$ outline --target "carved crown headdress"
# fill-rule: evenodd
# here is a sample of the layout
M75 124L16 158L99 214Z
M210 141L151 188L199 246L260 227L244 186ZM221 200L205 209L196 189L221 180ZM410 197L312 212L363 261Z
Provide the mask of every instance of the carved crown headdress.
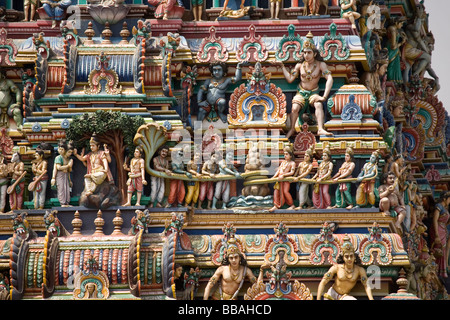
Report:
M355 254L355 250L354 247L350 240L349 235L348 237L347 233L343 239L343 243L341 247L342 249L342 254L349 253Z
M227 248L226 252L227 256L234 254L239 254L241 253L239 247L238 247L236 239L233 237L227 241Z
M310 30L306 36L306 39L303 46L304 49L308 49L315 50L317 49L315 44L314 43L313 37L314 37L311 31Z

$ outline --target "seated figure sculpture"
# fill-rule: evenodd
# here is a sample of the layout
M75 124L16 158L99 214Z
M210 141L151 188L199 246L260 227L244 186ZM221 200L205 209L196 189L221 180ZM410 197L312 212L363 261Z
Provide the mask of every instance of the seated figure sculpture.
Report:
M397 189L398 179L393 172L389 172L384 177L385 183L378 188L380 199L379 207L385 216L392 216L396 217L396 221L395 225L397 228L401 228L401 224L406 216L406 209L404 203L403 197L398 188Z
M316 119L318 128L317 134L329 136L333 134L324 129L325 116L322 103L326 102L331 90L333 83L333 79L331 73L328 69L313 41L313 36L311 32L308 34L302 50L302 58L295 66L290 73L281 61L276 61L272 64L281 66L283 74L287 81L291 83L298 77L300 77L300 82L298 86L297 92L292 101L292 110L290 116L290 128L286 136L288 138L294 134L297 120L300 112L304 107L307 111L310 105L314 106ZM323 96L319 96L319 81L321 76L326 78L325 90Z
M109 166L111 159L109 152L106 145L104 145L105 150L100 150L100 142L94 132L91 138L89 144L91 152L85 155L83 150L82 154L78 154L75 148L74 153L75 157L83 163L87 168L87 172L84 177L85 188L80 197L80 205L97 208L106 208L112 205L120 205L121 197L118 188L114 185L114 181Z
M353 296L349 295L359 278L365 289L367 295L370 300L373 300L372 290L368 282L368 278L365 270L362 266L358 265L360 261L359 256L355 254L355 250L348 236L346 234L342 248L342 252L337 259L337 264L333 265L323 277L319 285L317 292L317 300L321 300L322 296L329 300L357 300ZM335 282L329 289L327 293L324 293L325 287L328 282L334 278L335 276Z
M227 65L224 63L218 62L210 65L210 70L212 78L206 80L203 85L200 86L197 97L197 100L199 108L197 119L202 122L205 118L209 121L216 121L219 117L223 123L227 123L227 117L226 113L228 104L225 98L226 91L230 85L241 80L242 76L242 72L241 67L244 63L238 63L236 69L235 77L226 77L228 69ZM206 93L206 99L203 98Z

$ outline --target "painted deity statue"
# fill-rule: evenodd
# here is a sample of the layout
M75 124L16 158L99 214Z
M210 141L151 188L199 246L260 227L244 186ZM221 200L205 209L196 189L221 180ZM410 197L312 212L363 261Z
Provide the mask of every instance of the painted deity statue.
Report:
M368 282L368 278L365 269L360 265L360 260L359 256L355 254L355 250L348 236L346 234L342 248L342 252L337 259L337 264L334 264L324 275L319 285L317 292L317 300L321 300L322 296L326 299L331 300L357 300L349 294L359 280L359 278L364 287L367 295L370 300L373 300L372 290ZM334 284L329 289L327 293L324 293L326 284L333 279L335 277Z
M64 18L65 13L67 8L72 4L72 0L41 0L44 9L47 14L52 20L52 28L55 28Z
M38 5L38 1L40 0L25 0L23 1L24 9L24 18L22 21L26 22L29 21L35 21L36 10Z
M200 186L200 181L187 181L187 191L185 199L185 205L190 208L194 207L197 203L199 198ZM192 159L187 163L186 170L194 177L199 178L202 176L201 172L202 168L201 159L201 153L198 151L194 151L193 159Z
M353 30L354 29L356 29L356 25L355 20L361 17L357 10L356 4L356 0L340 0L341 16L343 18L347 19L351 22Z
M331 204L331 200L329 192L329 184L319 184L319 182L329 180L331 176L333 168L333 163L331 157L331 150L328 148L323 149L322 162L320 163L316 173L312 179L316 181L312 195L312 200L315 208L322 209L328 208Z
M328 12L328 0L305 0L304 3L304 15L313 16L320 16L320 8L322 5L325 9L325 14L329 13Z
M313 168L313 163L312 163L314 152L314 147L313 145L305 151L304 159L298 166L296 174L296 182L300 179L305 179L310 178L311 174L310 174ZM295 209L303 209L305 203L308 207L312 207L312 202L309 196L309 183L299 182L298 190L299 202L299 206Z
M242 80L242 72L241 67L244 63L238 63L236 68L235 77L226 77L228 69L228 66L224 63L217 62L210 65L210 70L212 78L205 80L204 84L200 86L197 97L197 100L199 108L197 119L202 122L205 118L209 121L216 121L217 117L221 119L223 123L227 123L227 106L228 104L225 97L226 91L230 85ZM203 98L206 93L206 99Z
M450 192L443 192L437 202L433 215L433 221L430 234L432 243L432 248L436 253L440 249L440 254L435 253L439 276L446 278L448 277L447 270L449 253L450 249L449 242L450 242L449 233L447 227L450 222L449 206L450 204Z
M198 208L201 208L205 200L207 200L207 209L211 209L212 202L214 195L214 181L205 181L200 183L200 188ZM218 158L217 154L215 152L211 154L209 159L205 161L202 167L202 175L207 177L214 178L219 173Z
M295 66L291 73L289 72L281 61L275 61L274 64L282 67L283 74L288 82L291 83L298 77L300 77L300 82L298 86L297 92L292 101L292 109L290 117L290 128L286 136L288 138L294 134L297 120L299 116L299 112L303 109L308 110L310 105L314 106L318 129L317 135L333 135L324 129L325 116L322 103L326 102L331 90L333 83L333 79L331 73L328 69L326 64L320 55L314 43L311 31L308 35L302 50L302 58ZM323 96L319 96L319 81L322 76L326 78L325 90Z
M9 117L12 117L16 124L18 129L21 130L23 118L22 113L22 93L19 89L14 83L14 82L6 78L6 75L2 72L0 72L0 108L1 112L0 117L0 127L9 127ZM15 98L15 104L14 101L14 96Z
M246 278L252 283L262 280L262 270L260 271L260 275L258 279L254 276L251 270L247 265L247 261L236 244L236 238L232 238L228 241L225 256L220 267L216 270L214 274L210 279L204 291L204 300L208 300L212 290L216 284L220 285L213 295L213 299L218 300L236 300Z
M184 181L179 179L170 179L170 191L168 199L168 206L182 206L185 198L186 192ZM186 170L185 165L183 162L183 151L182 149L174 151L172 155L171 171L176 174L186 175L190 179L192 178L192 174Z
M6 163L5 164L5 159L4 155L0 151L0 213L4 213L6 205L7 188L8 186L9 179L10 169Z
M55 158L54 162L54 166L52 174L51 185L57 188L57 197L61 207L66 207L70 206L70 190L72 186L72 183L70 175L73 165L73 160L71 157L74 151L73 145L63 140L59 143L58 147L58 151L59 155Z
M130 162L130 167L125 163L123 164L124 170L128 171L127 190L127 201L123 206L131 206L131 202L132 194L136 191L136 206L141 206L140 202L142 197L144 185L147 185L147 182L145 178L145 165L144 160L142 157L143 153L143 149L139 146L135 148L134 155Z
M104 145L105 150L100 150L100 142L94 133L90 140L89 144L91 152L84 156L84 149L81 155L77 153L76 149L74 150L74 154L87 168L87 172L84 177L85 188L84 191L86 196L93 194L97 189L104 181L108 181L110 183L114 183L112 175L110 171L109 164L111 162L111 158L109 154L109 151L106 145Z
M365 163L360 173L357 178L357 182L360 182L356 194L356 205L359 207L364 207L370 205L373 207L375 205L376 197L374 191L375 185L375 181L377 177L378 173L378 162L379 152L375 150L371 155L369 162Z
M350 181L345 183L340 183L336 190L335 197L336 203L334 208L344 208L349 209L353 208L353 202L351 192L351 185ZM345 161L341 166L338 171L333 177L333 181L337 182L341 179L350 178L355 167L355 163L353 161L353 154L354 154L353 150L350 146L346 151L345 156Z
M389 63L387 71L387 79L399 83L403 82L403 77L401 71L401 47L405 44L406 40L406 34L401 30L406 20L404 16L396 18L392 18L389 23L387 30L387 36L388 42L387 46L389 59Z
M29 185L28 189L33 192L33 200L35 209L44 209L46 192L48 181L48 169L47 171L48 162L44 158L44 151L40 150L36 150L35 155L34 153L35 158L32 164L32 172L34 175L33 181Z
M11 158L12 168L12 174L11 185L8 187L7 192L9 195L10 210L21 210L23 203L23 196L25 188L25 176L26 172L24 169L24 164L21 160L19 153L15 152Z
M288 209L295 209L293 199L289 191L290 189L290 181L284 181L283 182L284 178L294 176L296 167L295 159L295 155L290 147L284 147L284 159L281 163L273 178L277 178L278 180L274 187L274 192L273 199L274 205L269 211L280 209L285 203L289 206Z
M163 177L151 176L151 185L150 206L162 207L162 203L164 199L165 187L165 181ZM154 170L166 173L167 175L171 175L170 166L169 162L167 158L169 153L169 148L166 146L162 146L158 151L158 156L154 157L152 162Z
M380 199L379 207L385 216L393 216L398 218L395 224L397 228L401 229L401 224L405 218L406 214L406 210L403 197L398 188L398 179L393 172L388 172L385 176L384 180L384 184L378 188Z
M409 83L409 75L421 77L426 70L434 79L439 88L439 80L434 71L431 67L432 51L434 48L434 41L428 41L430 35L424 33L424 25L428 17L422 4L416 5L417 13L413 21L405 26L406 41L404 49L405 70L403 72L404 76L403 79L405 83Z
M230 199L230 188L231 188L229 180L220 180L216 182L214 198L213 199L212 208L215 209L217 201L219 201L221 198L223 202L222 209L226 209L226 206ZM226 150L225 157L218 162L219 171L219 175L233 175L237 178L241 177L239 173L233 164L234 158L234 150L230 150Z

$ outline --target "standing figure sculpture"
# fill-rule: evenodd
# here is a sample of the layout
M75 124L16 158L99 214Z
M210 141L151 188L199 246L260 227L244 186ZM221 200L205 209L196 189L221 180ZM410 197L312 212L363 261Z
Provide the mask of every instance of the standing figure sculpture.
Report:
M150 206L153 207L162 207L162 203L164 199L165 189L165 181L163 177L151 176L151 183ZM158 151L158 156L154 157L152 163L153 161L153 168L154 170L166 173L167 175L171 175L171 172L169 168L169 162L167 158L169 153L169 147L164 145Z
M301 179L305 179L310 178L310 174L312 170L313 166L312 160L313 160L314 149L314 145L313 145L305 151L304 159L298 166L296 174L296 181ZM302 209L305 204L309 207L312 207L312 202L309 196L309 184L304 182L299 182L298 186L299 204L296 209Z
M187 181L187 193L185 199L185 205L190 208L194 207L197 202L199 198L200 186L200 181ZM195 151L194 154L193 159L188 162L186 169L192 176L197 178L201 178L201 172L202 168L201 159L201 154L199 151Z
M9 127L9 117L12 117L15 122L17 126L18 130L22 130L22 124L23 120L22 111L22 93L19 89L14 83L14 82L6 78L6 75L2 72L0 72L0 107L1 111L0 118L0 127ZM13 95L15 95L15 104L14 100Z
M223 203L222 205L222 209L226 209L226 206L230 199L230 180L220 180L216 182L214 198L213 199L212 208L215 209L217 201L221 199ZM237 178L241 177L239 173L233 164L234 158L234 150L226 150L226 154L225 158L220 160L218 164L219 170L219 175L233 175Z
M202 21L202 19L204 0L192 0L192 10L194 17L194 21Z
M277 20L279 19L279 15L280 9L282 2L281 0L269 0L270 4L270 19L274 19Z
M59 155L55 158L54 162L54 166L52 174L51 185L56 186L57 192L57 197L61 207L66 207L70 206L70 191L72 187L72 183L70 175L73 165L73 159L71 159L74 149L71 143L68 144L66 141L60 141L58 147L58 151Z
M168 199L168 207L177 205L177 206L181 207L185 198L186 192L184 181L180 179L170 179L170 191ZM183 150L176 150L172 155L172 159L171 168L173 173L177 174L186 175L190 179L192 179L192 174L185 169L185 165L183 162Z
M388 42L387 47L388 51L389 63L387 70L387 79L395 82L399 83L403 82L403 76L401 70L401 48L406 41L406 34L402 30L403 25L406 21L405 17L402 16L397 18L392 18L389 23L387 30L387 34Z
M22 21L26 22L29 21L35 21L35 17L36 11L38 4L39 0L25 0L23 1L24 9L24 18Z
M364 207L368 205L374 206L376 201L375 190L375 181L377 177L378 173L378 162L379 152L375 150L371 155L369 161L363 167L360 173L357 178L357 182L360 182L356 194L356 203L357 207Z
M314 43L312 33L309 32L302 51L302 58L295 66L292 72L289 72L281 61L275 61L274 65L280 65L284 76L290 84L298 77L300 77L300 82L297 89L297 93L292 100L292 108L290 118L290 129L286 135L287 139L295 133L296 123L298 119L300 111L307 111L310 105L314 106L316 119L318 128L317 135L333 135L324 129L325 114L322 103L326 101L333 85L333 78ZM319 96L319 81L321 76L326 78L325 90L323 96Z
M72 0L41 0L43 5L43 7L48 16L52 19L52 28L56 28L58 22L59 24L64 18L65 13L67 8L72 4Z
M4 154L0 152L0 213L4 213L5 212L6 202L7 189L9 180L9 170L8 166L5 162Z
M214 195L214 181L205 181L200 183L200 191L199 195L198 208L202 208L203 203L207 198L207 209L211 209L212 202ZM218 155L214 152L207 161L203 164L202 169L202 175L206 177L214 178L219 173L218 160Z
M319 184L319 182L329 180L331 176L333 168L333 163L331 159L331 151L328 147L323 150L322 161L319 166L316 173L312 179L316 181L312 195L312 200L315 208L322 209L328 208L331 204L331 200L329 192L329 184Z
M317 292L317 300L321 300L322 296L329 300L356 300L354 297L349 295L359 279L360 279L365 289L367 295L370 300L373 300L372 290L368 282L368 278L365 269L360 265L360 260L359 256L355 254L355 250L348 236L346 234L342 248L342 252L337 259L337 264L334 264L323 277L319 285ZM327 293L324 293L326 284L334 278L335 277L334 284L329 289Z
M351 192L351 185L350 181L345 183L340 183L336 190L335 197L336 204L335 204L334 208L344 208L349 209L353 208L353 202ZM345 156L345 160L339 169L339 171L332 177L333 181L337 182L341 179L344 179L350 177L355 167L355 163L353 161L353 154L354 154L353 150L350 146L346 151Z
M238 63L236 68L235 77L226 77L228 69L228 67L225 63L218 62L211 64L209 68L212 78L205 80L204 84L200 86L197 96L197 100L199 108L197 119L202 122L205 118L209 121L216 121L219 117L223 123L227 123L227 108L228 104L225 98L226 91L230 85L242 80L242 72L241 67L243 63ZM206 93L206 98L204 101L204 96Z
M398 188L398 179L393 172L388 172L384 178L384 184L378 188L380 200L379 205L380 209L385 216L392 216L397 218L395 225L397 228L401 229L401 224L406 216L406 210L403 197Z
M134 155L130 162L130 166L129 168L125 162L123 166L124 170L128 171L127 190L127 201L123 206L131 206L131 202L132 194L136 191L136 206L140 206L140 203L143 192L144 185L147 185L147 181L145 179L145 165L144 160L142 157L143 153L143 149L139 146L135 148Z
M32 172L34 175L33 181L29 185L28 189L33 192L33 200L35 209L44 209L46 193L47 186L48 180L47 168L48 164L46 160L44 160L44 151L40 150L36 150L35 155L35 159L32 163Z
M11 160L12 166L12 174L11 185L8 187L7 192L9 195L10 210L18 210L22 209L23 201L23 195L25 187L25 176L27 172L24 169L24 164L21 160L20 154L16 152L12 156Z
M282 207L285 203L289 206L288 209L295 209L293 199L290 193L290 182L286 181L282 181L287 177L291 177L294 176L296 167L295 159L295 155L290 147L284 147L284 159L281 163L278 169L272 178L278 178L278 181L274 187L274 193L273 198L274 206L268 211L273 211Z
M440 277L446 278L448 277L447 270L449 253L450 249L450 242L449 233L447 227L450 222L449 206L450 204L450 192L448 191L442 193L436 204L433 217L433 221L430 234L432 243L432 247L435 252L436 259L436 263L438 267L438 272ZM437 253L439 250L439 254Z
M357 28L355 23L356 19L360 18L361 14L357 12L356 1L357 0L340 0L341 16L341 17L349 20L352 25L352 28L355 29Z
M257 281L262 281L262 267L258 279L254 276L251 270L247 265L247 261L236 244L236 238L232 238L228 241L224 259L222 261L222 265L218 268L210 279L204 291L203 299L208 300L211 294L211 291L217 283L219 286L217 290L213 293L213 299L218 300L236 300L246 278L253 284Z

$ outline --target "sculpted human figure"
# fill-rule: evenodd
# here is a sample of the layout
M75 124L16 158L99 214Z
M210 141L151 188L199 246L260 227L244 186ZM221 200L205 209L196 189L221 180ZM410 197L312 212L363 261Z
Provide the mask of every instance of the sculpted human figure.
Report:
M226 205L230 199L230 180L220 180L216 182L214 198L213 197L212 209L216 208L216 204L221 198L223 202L222 209L226 209ZM221 159L218 164L219 170L219 175L233 175L237 178L241 176L233 164L234 158L234 150L227 150L225 158Z
M71 143L68 144L65 140L59 142L58 149L59 155L55 158L54 162L54 166L52 174L51 185L56 186L57 192L57 197L59 202L62 207L66 207L70 206L70 190L72 186L72 183L70 175L73 165L73 159L71 159L74 149Z
M331 73L328 69L326 64L320 55L313 41L313 34L309 32L302 51L302 58L295 66L291 73L289 72L281 61L275 61L274 64L282 67L283 74L288 82L291 83L298 77L300 77L300 82L297 89L297 93L292 100L292 110L290 116L290 129L286 135L287 139L295 133L295 128L299 113L304 107L307 111L310 105L314 106L318 129L317 135L333 135L324 129L325 116L322 103L326 101L330 93L333 83L333 79ZM326 78L325 90L323 96L319 96L319 81L321 76Z
M170 193L168 199L168 206L176 206L174 205L182 206L186 193L185 185L183 180L177 179L170 179ZM175 151L172 155L172 159L171 168L173 173L185 175L189 178L192 179L192 174L186 170L185 165L183 162L183 152L181 149Z
M33 191L33 200L35 209L44 209L45 201L46 191L48 180L48 169L47 171L48 162L44 158L44 151L40 150L36 150L35 154L35 158L32 164L32 172L34 176L32 183L30 183L29 187L29 191Z
M162 203L164 198L165 188L165 183L164 178L160 177L152 176L151 179L151 189L150 202L150 206L162 207ZM169 152L168 146L163 145L158 151L158 156L154 157L152 163L153 161L153 166L154 170L166 173L167 175L171 175L169 160L167 159Z
M450 192L442 192L442 193L437 201L433 215L432 226L430 232L431 241L433 249L440 249L442 253L439 255L436 254L436 263L438 267L438 272L440 277L447 278L448 276L447 271L449 251L450 251L450 242L449 233L447 227L450 222L450 215L448 210L450 203Z
M286 203L289 207L288 209L295 209L293 199L290 193L290 182L286 181L283 181L284 178L292 176L295 174L296 164L294 160L295 156L291 148L285 146L284 151L284 159L281 163L278 169L272 178L278 178L278 181L274 187L274 193L273 198L274 206L269 211L279 209Z
M204 201L207 200L207 209L210 209L211 207L214 194L214 181L205 181L200 183L200 192L199 197L198 208L201 208ZM219 173L218 160L218 155L214 152L207 161L203 164L202 169L202 175L207 177L214 178Z
M261 268L258 280L253 274L250 268L248 268L246 259L240 251L235 239L231 238L228 242L226 253L221 265L210 279L204 291L203 299L208 300L211 294L211 291L217 283L219 285L218 290L214 292L213 297L214 300L236 300L246 278L252 283L258 281L262 281L262 266Z
M9 179L8 177L10 172L9 171L8 165L5 163L5 159L3 153L0 152L0 213L4 213L6 205L7 188L8 186Z
M387 30L387 37L388 41L387 46L388 51L389 63L387 71L388 80L396 82L403 82L403 77L401 71L401 48L406 41L406 34L401 30L406 20L404 16L396 18L392 18L389 23Z
M356 203L357 207L363 207L369 205L374 206L376 199L374 191L375 185L375 181L377 177L378 173L378 162L379 152L374 150L368 162L364 164L363 168L357 178L357 182L360 182L356 194Z
M206 118L210 121L216 121L217 117L221 119L223 123L227 123L227 117L226 113L228 104L225 98L226 91L230 85L242 80L242 72L241 67L243 63L238 63L236 68L235 77L226 77L228 69L228 66L224 63L218 62L210 65L211 78L206 80L203 85L200 86L197 96L197 100L199 108L197 119L202 122ZM203 98L206 93L206 99Z
M312 161L314 152L314 146L312 146L305 151L304 159L298 166L296 174L296 181L301 179L305 179L310 178L313 165ZM312 202L309 196L309 183L299 182L299 187L298 191L299 199L299 206L295 209L302 209L305 204L309 207L312 207Z
M357 28L356 27L355 20L361 17L361 14L357 13L356 0L340 0L341 16L343 18L347 19L351 22L353 30Z
M41 0L44 9L47 14L52 20L52 28L55 28L60 21L63 20L66 9L72 4L71 0Z
M337 189L336 188L335 199L336 203L334 207L337 208L342 208L351 209L353 206L353 202L351 192L351 182L345 183L340 183ZM353 154L354 154L353 150L350 146L346 151L345 156L345 161L341 166L338 171L333 177L333 181L337 182L341 179L344 179L350 177L355 167L355 163L353 161Z
M428 39L430 35L424 33L424 24L426 23L427 15L422 4L417 4L417 13L412 21L405 26L406 41L404 51L404 57L406 61L405 69L403 72L404 76L403 80L408 84L409 74L416 76L421 76L426 70L434 79L439 89L439 80L435 73L431 67L432 50L434 49L434 41L429 41Z
M321 300L323 295L324 299L333 300L356 300L353 296L349 295L359 279L364 287L369 300L373 300L372 291L367 281L368 279L365 269L361 266L359 256L355 254L355 250L348 236L346 234L342 248L342 252L337 259L337 264L334 264L324 275L319 285L317 292L317 300ZM324 293L326 284L333 279L334 277L334 284L329 289L327 293Z
M16 152L12 156L11 160L12 166L12 177L9 188L6 190L9 195L10 210L18 210L22 209L23 201L23 195L25 187L25 176L26 172L24 169L24 164L21 160L20 154Z
M329 184L319 184L319 182L329 180L331 176L333 168L333 163L331 160L331 151L328 147L323 150L322 161L318 168L316 173L312 179L316 181L312 195L312 200L315 208L322 209L328 208L331 204L331 200L329 192Z
M34 21L37 7L39 0L25 0L23 1L24 7L24 18L22 21L26 22L27 21Z
M277 20L279 19L279 15L281 4L281 0L269 0L270 4L270 19L274 19Z
M404 203L403 197L398 189L395 175L393 172L389 172L385 177L385 183L378 188L380 199L379 207L385 216L389 216L393 213L397 218L395 225L397 228L401 228L401 224L405 218L406 214L406 209Z
M200 181L187 181L187 193L185 199L185 205L189 207L194 207L197 202L199 198L200 186ZM187 172L188 172L194 177L201 178L202 174L201 173L202 169L201 158L201 153L195 150L193 158L188 163L186 167Z
M130 162L130 167L125 163L123 164L124 170L128 171L127 190L127 201L123 206L131 206L131 198L133 193L136 192L136 206L140 206L140 203L143 191L144 185L147 185L147 181L145 179L145 166L144 159L142 158L143 150L139 146L135 148L134 155Z
M19 89L14 83L14 82L6 78L6 75L2 72L0 72L0 107L1 111L0 118L0 127L9 127L9 117L12 117L15 122L17 126L18 130L22 130L22 123L23 119L22 112L22 93ZM14 101L14 95L15 97L15 104Z
M194 17L194 21L202 21L202 19L204 0L192 0L192 10Z
M100 142L96 136L96 134L93 134L90 140L89 144L91 152L84 156L84 148L81 155L77 153L77 149L74 149L74 154L87 168L87 172L84 177L85 189L85 195L88 196L92 194L96 191L98 186L102 184L104 181L108 181L110 183L114 183L112 175L109 168L109 164L111 161L110 155L106 145L104 145L105 150L100 150Z

